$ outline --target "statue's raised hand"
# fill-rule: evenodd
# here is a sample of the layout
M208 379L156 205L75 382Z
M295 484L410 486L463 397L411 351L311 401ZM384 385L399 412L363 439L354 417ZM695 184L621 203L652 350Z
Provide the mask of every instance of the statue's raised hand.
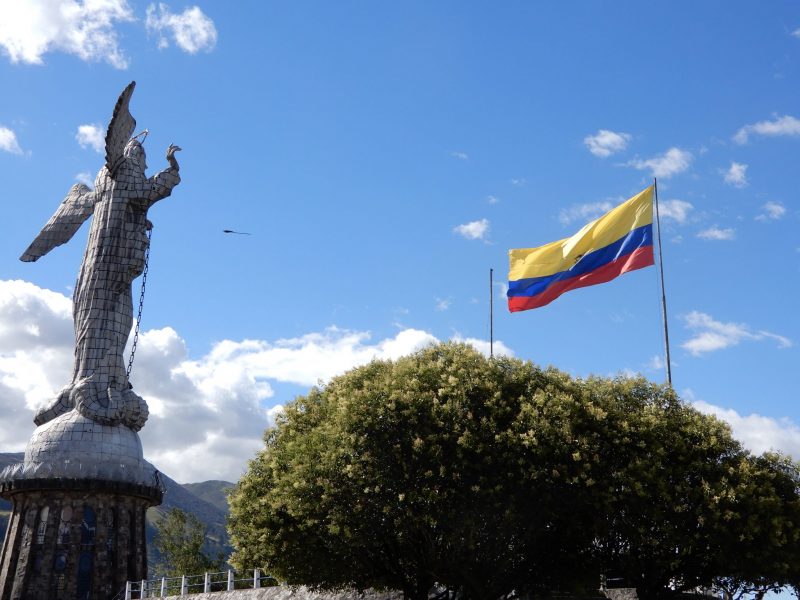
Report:
M178 146L171 143L166 152L166 158L172 167L177 169L178 165L173 153L183 150Z

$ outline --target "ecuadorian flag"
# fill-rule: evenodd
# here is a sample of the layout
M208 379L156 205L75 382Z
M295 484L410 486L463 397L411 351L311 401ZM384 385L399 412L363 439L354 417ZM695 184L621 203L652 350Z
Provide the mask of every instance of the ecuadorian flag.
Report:
M654 264L652 223L654 186L651 186L587 225L571 237L531 249L513 249L509 251L510 262L508 300L509 310L515 312L545 306L567 291L609 281L624 273Z

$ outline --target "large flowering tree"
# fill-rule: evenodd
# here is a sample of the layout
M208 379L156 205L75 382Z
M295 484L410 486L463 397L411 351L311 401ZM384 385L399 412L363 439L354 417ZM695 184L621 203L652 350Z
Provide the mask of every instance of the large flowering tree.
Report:
M435 583L457 589L465 599L492 600L512 593L597 589L601 573L622 577L647 597L664 596L705 584L720 576L792 581L761 560L730 562L730 554L748 547L744 511L761 506L763 535L750 535L785 556L797 556L798 529L785 526L797 509L797 474L790 461L757 460L742 450L725 425L684 405L670 389L635 378L575 380L566 374L511 358L488 359L464 344L440 344L395 361L376 361L346 373L289 404L276 426L265 433L265 445L231 496L232 563L240 568L263 567L284 581L322 587L383 587L403 590L407 599L425 599ZM778 478L773 487L753 485L753 478ZM780 534L766 530L780 520Z

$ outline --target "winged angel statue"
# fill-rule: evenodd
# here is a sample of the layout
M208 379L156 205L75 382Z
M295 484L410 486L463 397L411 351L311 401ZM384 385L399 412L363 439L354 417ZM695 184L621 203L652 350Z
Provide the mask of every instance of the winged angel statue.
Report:
M90 215L94 215L85 252L74 290L73 311L75 337L74 368L71 383L62 389L55 400L36 414L34 423L41 425L73 409L96 422L107 425L124 425L138 432L148 417L147 403L132 390L125 367L123 353L133 322L132 281L143 272L149 239L147 233L152 227L146 212L155 202L168 196L180 181L178 163L173 154L181 148L171 144L166 153L168 168L149 178L144 174L147 167L144 148L137 137L131 139L136 123L129 111L129 103L136 83L132 81L118 98L105 138L105 163L96 177L94 190L83 184L74 185L53 216L20 258L26 262L36 261L55 247L68 242Z

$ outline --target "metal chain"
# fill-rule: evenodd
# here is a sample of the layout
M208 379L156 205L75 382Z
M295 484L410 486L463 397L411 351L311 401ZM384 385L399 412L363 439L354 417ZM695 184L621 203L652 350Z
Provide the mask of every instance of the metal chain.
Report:
M145 262L142 274L142 279L137 318L131 350L126 374L129 378L131 372L138 343L141 319L142 315L146 286L147 277L149 268L150 242L152 234L152 229L147 229L148 244L145 254Z

